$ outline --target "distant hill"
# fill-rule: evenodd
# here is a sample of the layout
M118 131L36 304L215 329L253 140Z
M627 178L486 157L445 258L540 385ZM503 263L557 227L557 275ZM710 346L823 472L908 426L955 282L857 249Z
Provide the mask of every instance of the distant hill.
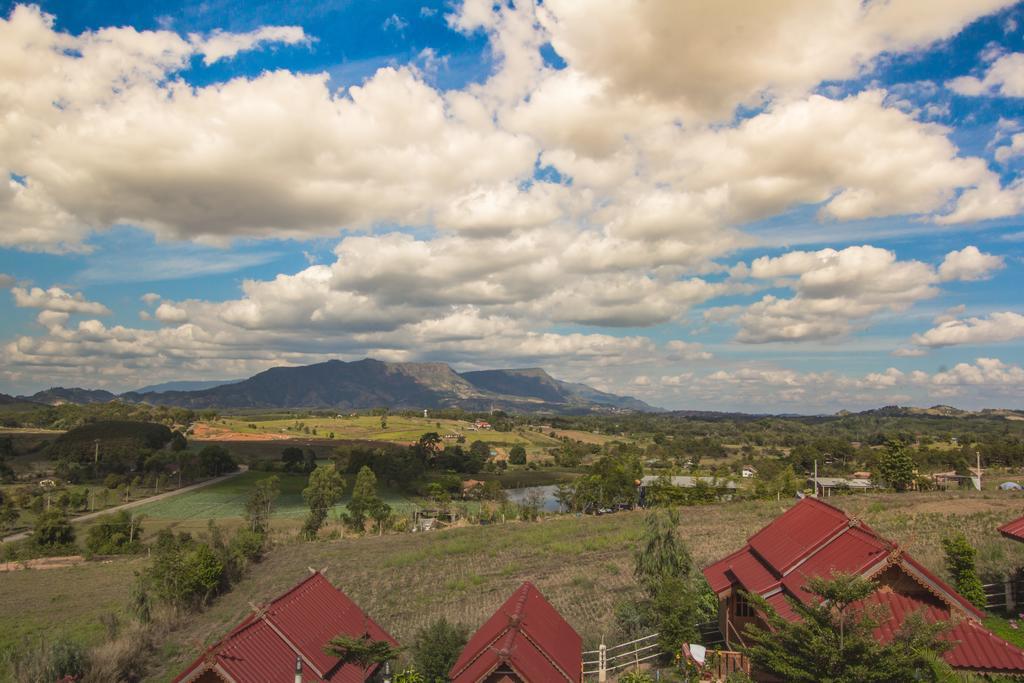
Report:
M542 368L476 371L461 373L462 377L481 390L497 394L561 404L595 404L623 409L646 411L653 410L651 406L633 397L624 397L600 391L584 384L566 382L553 378Z
M20 399L50 405L59 405L67 403L79 404L105 403L117 399L116 395L108 391L77 388L54 387L27 397L17 397Z
M121 396L126 400L194 408L319 408L362 409L380 407L400 409L461 408L467 410L487 410L493 408L522 411L584 412L615 409L654 410L651 406L636 399L601 392L585 385L562 382L537 369L472 372L461 375L443 363L388 363L372 359L350 362L334 360L309 366L273 368L242 381L195 391L132 392Z
M208 389L223 385L236 383L242 381L242 379L232 379L228 380L190 381L173 381L150 385L134 390L132 393L142 394L147 393L160 393L168 391L196 391Z

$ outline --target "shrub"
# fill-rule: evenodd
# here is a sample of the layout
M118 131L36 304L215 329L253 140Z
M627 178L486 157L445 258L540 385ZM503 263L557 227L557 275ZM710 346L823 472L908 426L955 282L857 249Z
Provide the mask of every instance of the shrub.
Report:
M104 555L124 554L138 552L142 547L140 539L142 532L141 521L127 511L123 510L117 513L101 517L98 523L89 529L86 540L86 548L91 554Z
M977 551L967 540L963 533L958 533L953 536L943 539L942 544L946 557L946 564L958 592L979 608L984 609L986 605L986 597L983 586L977 574L976 567L976 559Z
M413 659L416 669L421 673L425 683L434 683L447 681L447 675L465 646L468 638L468 628L462 625L451 624L445 618L441 617L418 631L412 649Z
M70 546L74 544L75 538L75 531L64 512L55 509L43 513L38 520L32 534L32 540L34 545L41 548L54 548Z

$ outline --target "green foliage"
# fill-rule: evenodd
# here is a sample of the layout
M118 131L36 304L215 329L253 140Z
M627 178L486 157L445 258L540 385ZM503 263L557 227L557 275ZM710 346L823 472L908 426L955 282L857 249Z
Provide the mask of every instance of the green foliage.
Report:
M364 531L367 518L375 514L385 517L384 510L386 504L381 501L377 494L377 479L373 471L365 465L358 473L355 480L350 501L347 505L347 514L346 521L353 530L360 532Z
M327 654L337 657L342 665L352 663L364 669L370 668L375 665L380 665L397 657L400 650L386 641L375 641L367 635L355 637L340 635L331 639L324 650Z
M326 519L327 513L341 497L345 488L345 481L336 470L334 464L317 466L310 475L308 485L302 492L303 497L309 507L309 513L302 527L302 536L307 540L315 540L319 530Z
M424 683L443 683L448 680L448 673L467 643L469 631L467 627L449 623L445 618L441 617L417 631L411 650L416 669L421 672Z
M72 546L75 540L75 531L67 516L63 511L56 509L51 509L40 516L36 523L31 536L33 545L40 548L54 548Z
M650 592L661 582L667 578L685 578L693 572L694 567L692 557L677 532L679 521L678 514L673 510L648 512L645 519L645 527L640 546L635 554L635 565L634 574L641 586Z
M615 617L623 631L631 635L637 635L654 630L659 633L659 644L665 654L675 653L681 643L694 640L699 635L695 625L711 618L717 606L714 596L703 577L695 567L689 552L678 534L678 517L673 510L650 511L645 520L645 528L635 559L634 575L646 594L643 599L620 604Z
M422 675L412 667L409 667L396 673L393 678L393 683L427 683Z
M232 472L237 471L238 466L233 458L227 448L216 444L211 444L204 447L198 454L198 466L201 475L207 477L218 476Z
M914 463L902 444L891 440L887 445L886 451L879 460L878 467L881 478L887 485L898 491L906 490L914 480Z
M42 640L25 642L18 647L8 652L0 653L0 674L7 673L12 681L35 683L51 683L69 680L80 680L89 670L89 659L85 648L77 642L64 637L51 641Z
M281 459L284 464L284 468L286 472L300 472L303 468L304 456L301 448L291 446L282 450Z
M145 584L160 601L180 607L195 608L205 604L225 586L225 565L211 546L194 540L190 535L183 533L176 536L165 528L159 532L153 547L153 563L143 576Z
M976 567L976 559L977 551L968 541L962 532L941 540L945 555L946 565L957 591L977 607L984 609L986 605L986 598L983 586L977 574Z
M817 576L808 580L805 590L821 599L805 604L792 598L788 601L799 618L795 621L784 620L760 595L748 596L766 618L769 629L749 624L745 634L748 644L747 653L756 669L788 681L834 683L886 682L920 680L941 680L935 665L935 657L950 646L939 638L949 626L945 624L928 624L919 616L908 617L891 643L881 646L872 632L887 615L863 606L863 601L877 589L876 583L856 575L836 574L828 580Z
M97 523L89 528L86 539L86 547L89 553L96 555L106 555L123 554L139 552L143 547L140 539L142 534L141 517L137 517L125 510L101 517Z
M527 456L525 448L522 446L517 444L510 449L509 454L509 463L515 465L525 465L527 461Z
M618 683L654 683L654 678L646 671L635 670L633 671L629 671L619 676Z
M257 481L245 502L245 515L250 531L259 534L265 534L269 528L269 523L275 501L280 494L279 479L276 475Z

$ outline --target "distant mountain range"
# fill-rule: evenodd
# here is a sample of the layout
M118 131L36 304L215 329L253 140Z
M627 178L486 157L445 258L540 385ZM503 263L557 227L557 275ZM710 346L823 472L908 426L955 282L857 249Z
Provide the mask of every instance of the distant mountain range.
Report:
M403 409L461 408L468 410L488 410L492 408L517 411L585 412L614 410L653 411L658 410L638 399L606 393L585 385L559 381L539 368L470 372L459 374L445 363L388 363L372 359L350 362L334 360L309 366L273 368L245 380L194 390L175 390L163 385L121 395L122 400L194 408L319 408L362 409L380 407Z
M149 393L161 393L171 391L198 391L243 381L242 379L232 379L230 380L188 381L173 381L151 385L134 390L132 393L142 394Z
M115 394L105 390L95 390L79 388L52 387L29 396L19 396L16 400L51 405L59 405L67 403L78 404L105 403L118 398Z

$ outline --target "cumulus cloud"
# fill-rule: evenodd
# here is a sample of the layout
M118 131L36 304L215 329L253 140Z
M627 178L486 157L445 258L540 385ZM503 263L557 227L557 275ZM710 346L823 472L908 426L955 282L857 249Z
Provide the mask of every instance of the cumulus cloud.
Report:
M45 289L38 287L26 288L14 286L11 290L16 306L24 308L39 308L48 311L97 315L110 315L110 310L103 304L86 300L82 292L70 293L59 287L53 287Z
M926 0L902 0L887 2L792 0L782 3L751 3L738 0L710 3L688 3L671 0L595 0L584 4L570 0L548 0L540 17L557 52L583 74L608 81L615 92L672 102L692 117L728 118L738 104L756 106L769 97L800 95L824 80L840 80L862 75L880 53L914 50L953 35L976 18L1012 3L1006 0L943 3L940 7Z
M188 320L188 314L185 309L168 303L161 303L157 308L153 314L156 319L164 323L175 324L182 323Z
M996 160L1004 164L1012 158L1024 155L1024 133L1018 133L1011 136L1008 144L1001 145L996 148L994 155Z
M919 346L932 348L955 345L992 343L1009 341L1024 337L1024 315L1013 312L996 312L984 317L973 317L943 321L936 326L922 333L913 335L912 341Z
M941 281L972 281L988 279L993 271L1001 269L1005 266L1004 257L981 252L977 247L972 245L966 247L961 250L948 253L940 265L938 271Z
M892 251L867 245L840 250L826 249L815 252L790 252L778 257L760 257L750 264L750 277L763 279L796 278L789 284L795 291L796 295L788 299L767 295L749 307L737 318L740 326L737 340L746 343L817 340L848 334L859 324L884 309L902 311L917 301L936 296L938 276L933 267L918 261L899 261Z
M999 57L993 62L989 66L982 77L966 76L959 77L947 82L947 87L964 96L989 96L1024 97L1024 53L1011 53Z

